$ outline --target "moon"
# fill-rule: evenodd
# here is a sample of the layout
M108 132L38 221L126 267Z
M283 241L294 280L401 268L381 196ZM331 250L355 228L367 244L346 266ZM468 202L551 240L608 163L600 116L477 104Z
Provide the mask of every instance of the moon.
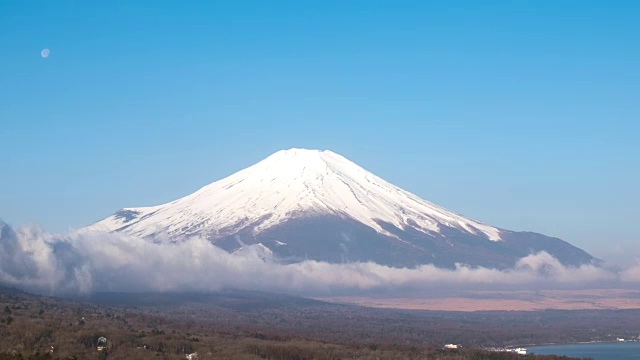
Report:
M46 48L44 49L42 49L40 54L42 58L46 59L47 58L49 57L50 53L50 49Z

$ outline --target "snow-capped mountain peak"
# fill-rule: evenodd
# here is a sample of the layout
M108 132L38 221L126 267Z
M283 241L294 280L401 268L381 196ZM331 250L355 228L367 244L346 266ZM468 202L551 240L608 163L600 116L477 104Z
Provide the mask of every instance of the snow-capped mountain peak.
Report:
M327 150L290 149L277 152L258 163L221 180L214 182L187 196L166 204L150 207L122 209L112 216L91 226L93 230L122 231L141 236L149 236L161 231L176 236L198 235L213 238L224 236L247 226L252 226L252 233L257 234L292 218L319 215L335 215L357 221L388 237L399 238L380 224L388 223L400 229L412 228L426 234L440 233L443 227L453 228L494 241L501 241L500 229L464 217L422 199L387 182L338 154Z
M530 232L515 232L496 228L457 214L420 198L389 183L338 154L328 151L291 149L277 152L260 162L177 200L159 206L122 209L106 219L88 227L82 231L120 231L158 241L178 241L195 236L207 239L224 250L241 255L257 253L266 258L287 262L310 260L334 262L369 261L395 266L413 266L430 263L440 266L454 267L459 263L503 268L513 266L519 258L544 250L566 264L583 264L594 260L589 254L561 240Z

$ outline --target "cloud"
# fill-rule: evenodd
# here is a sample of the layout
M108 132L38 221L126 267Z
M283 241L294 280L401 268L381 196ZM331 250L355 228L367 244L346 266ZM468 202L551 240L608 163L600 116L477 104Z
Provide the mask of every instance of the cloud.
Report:
M635 283L640 282L640 259L637 259L637 264L621 272L620 277L622 282L629 283Z
M104 291L138 292L143 291L212 291L229 288L270 291L307 295L347 294L394 289L400 291L417 291L438 288L466 288L482 286L526 287L535 285L558 286L581 284L586 286L600 282L639 281L640 266L620 274L595 266L566 267L550 255L543 252L522 258L513 269L503 270L458 265L455 269L445 269L426 264L416 268L394 268L373 263L330 264L325 262L309 261L292 264L280 264L272 260L264 249L251 249L231 254L198 237L179 243L154 243L144 239L119 233L84 232L71 232L63 234L49 234L37 228L27 227L15 231L0 223L0 282L35 291L56 294L71 294Z

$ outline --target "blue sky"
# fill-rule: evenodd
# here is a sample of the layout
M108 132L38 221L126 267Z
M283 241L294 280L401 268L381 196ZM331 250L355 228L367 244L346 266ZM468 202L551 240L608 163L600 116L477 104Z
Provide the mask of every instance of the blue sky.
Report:
M332 149L398 186L459 213L503 228L534 231L562 238L603 258L621 260L640 255L640 189L640 24L639 2L571 1L412 1L277 1L177 2L1 1L0 12L0 218L14 225L36 224L55 232L92 223L123 207L153 205L172 200L252 164L278 150L294 147ZM42 48L51 48L50 58L40 58Z

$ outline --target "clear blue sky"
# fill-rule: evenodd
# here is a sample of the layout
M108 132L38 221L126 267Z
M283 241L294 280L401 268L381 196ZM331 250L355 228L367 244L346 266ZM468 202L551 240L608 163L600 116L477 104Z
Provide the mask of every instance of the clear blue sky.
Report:
M601 257L640 255L640 124L640 1L571 1L225 1L176 2L172 1L1 1L0 7L0 217L14 225L37 224L52 232L93 223L122 207L152 205L173 200L256 162L278 150L294 147L332 149L397 185L459 213L508 229L535 231L563 238ZM50 58L40 58L42 48L51 48Z

